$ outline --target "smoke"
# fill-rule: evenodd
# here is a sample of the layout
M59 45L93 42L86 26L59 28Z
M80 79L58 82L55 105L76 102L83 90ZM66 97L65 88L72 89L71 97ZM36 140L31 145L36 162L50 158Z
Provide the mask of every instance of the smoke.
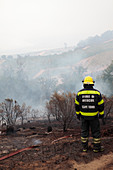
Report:
M101 93L102 94L106 96L107 97L109 97L113 95L113 93L110 86L108 82L100 80L101 81L97 80L95 84L95 88L99 90Z
M39 145L43 142L39 139L32 139L31 144L32 142L32 145L36 146L34 145Z
M48 54L46 50L47 55L40 56L35 54L34 56L30 54L24 55L18 55L17 58L11 57L3 57L0 59L5 61L0 65L0 102L2 102L7 98L11 98L15 100L20 104L26 103L26 105L30 105L34 108L45 107L45 103L49 100L54 91L65 92L69 91L72 92L76 93L82 88L83 88L82 80L83 80L87 73L88 68L85 68L85 62L81 62L81 60L87 57L92 55L98 51L86 47L84 51L84 49L79 47L75 48L73 46L73 48L65 52L62 51L54 53L51 50ZM95 87L101 91L101 93L107 95L108 97L111 93L111 89L108 85L107 82L103 82L101 79L97 79L98 73L100 74L98 71L93 74L93 70L90 71L88 75L92 76L96 80ZM79 61L79 65L77 64ZM60 82L59 84L59 80L61 80Z
M0 59L5 61L0 65L0 102L2 102L7 98L11 98L18 101L19 104L25 103L36 108L40 105L43 105L46 100L49 100L52 93L59 88L60 90L59 78L63 79L65 75L69 75L72 70L71 66L73 62L74 66L82 57L82 52L77 49L75 49L65 52L56 53L53 54L51 53L45 56L29 56L29 54L25 56L19 54L16 58L12 56L5 56ZM41 70L45 70L43 73L37 76L37 74L41 72ZM57 77L57 79L55 78L53 77Z

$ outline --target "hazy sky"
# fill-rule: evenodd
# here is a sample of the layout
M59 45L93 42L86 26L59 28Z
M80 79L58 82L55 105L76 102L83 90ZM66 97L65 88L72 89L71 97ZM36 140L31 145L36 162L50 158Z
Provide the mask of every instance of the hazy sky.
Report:
M12 53L16 51L17 52L34 51L32 50L50 49L55 48L64 47L64 43L67 43L67 46L73 46L77 44L81 40L88 38L89 36L93 36L97 34L99 35L108 30L113 30L113 0L0 0L0 54Z

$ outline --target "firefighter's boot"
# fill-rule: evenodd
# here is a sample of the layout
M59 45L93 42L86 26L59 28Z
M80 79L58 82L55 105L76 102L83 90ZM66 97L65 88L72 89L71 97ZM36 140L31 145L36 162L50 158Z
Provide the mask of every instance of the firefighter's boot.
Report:
M81 137L82 147L83 149L82 150L83 152L87 152L88 148L88 137Z
M101 143L100 138L94 138L94 143L92 144L94 144L93 148L93 152L95 152L95 153L104 151L104 147L100 145L102 144Z

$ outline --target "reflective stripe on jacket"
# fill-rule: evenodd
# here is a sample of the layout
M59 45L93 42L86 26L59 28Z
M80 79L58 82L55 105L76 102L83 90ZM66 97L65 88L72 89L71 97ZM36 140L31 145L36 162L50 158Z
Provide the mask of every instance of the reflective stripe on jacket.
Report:
M83 116L91 116L89 117L95 116L99 113L100 115L104 115L104 100L102 98L101 93L97 90L93 88L89 88L87 89L85 88L81 90L77 93L75 101L76 114L78 115L81 114Z

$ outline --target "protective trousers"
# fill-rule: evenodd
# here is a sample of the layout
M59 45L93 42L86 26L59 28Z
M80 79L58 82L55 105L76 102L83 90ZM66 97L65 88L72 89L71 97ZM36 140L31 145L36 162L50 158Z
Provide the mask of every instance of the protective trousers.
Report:
M98 117L94 118L88 120L88 119L84 117L82 118L81 119L81 139L83 150L83 151L87 151L88 147L88 142L89 132L89 128L91 128L92 138L93 136L93 142L94 146L93 147L93 151L95 151L95 152L100 150L101 146L100 135L100 123Z

